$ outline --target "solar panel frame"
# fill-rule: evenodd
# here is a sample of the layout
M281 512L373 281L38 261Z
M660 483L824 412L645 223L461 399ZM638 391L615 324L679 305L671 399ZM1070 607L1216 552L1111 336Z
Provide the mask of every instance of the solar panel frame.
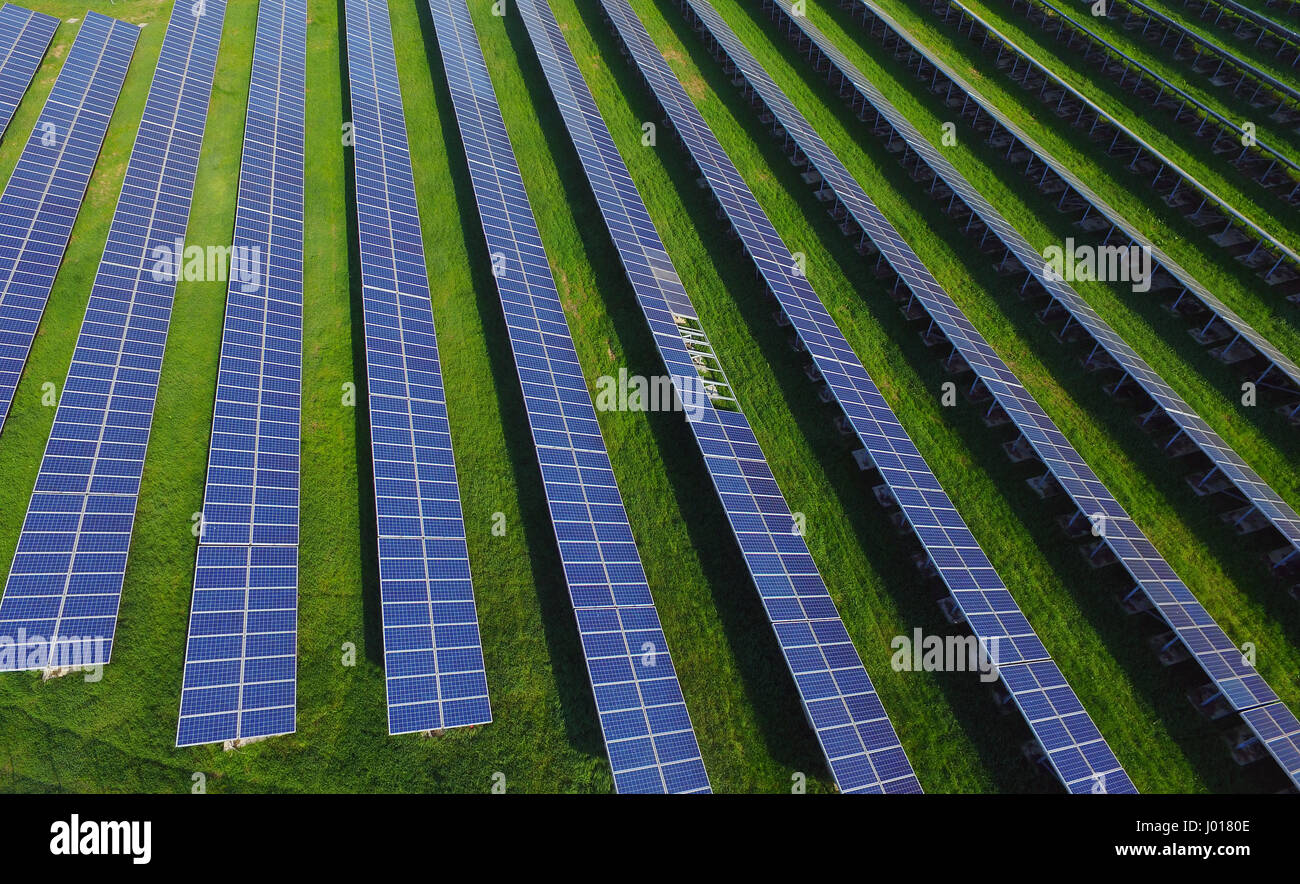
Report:
M166 250L184 241L224 18L226 0L206 0L199 17L186 2L174 6L103 253L0 606L0 631L17 637L13 658L0 661L2 670L50 669L84 646L94 657L85 663L107 664L111 658L129 548L181 256Z
M790 252L626 0L600 0L624 44L659 101L790 323L903 511L939 575L997 670L1001 680L1043 747L1047 763L1070 791L1132 792L1136 790L949 499L802 272ZM1057 702L1043 705L1049 693Z
M1204 38L1172 17L1164 14L1141 0L1120 0L1125 4L1151 19L1180 34L1180 41L1185 39L1205 48L1229 64L1234 66L1260 83L1274 90L1284 103L1288 100L1294 105L1300 104L1300 92L1259 67L1236 55L1217 43ZM1105 14L1109 17L1114 14L1116 7L1113 3L1105 8ZM1178 45L1174 46L1173 52L1177 52Z
M1239 124L1211 108L1191 94L1175 85L1157 72L1133 57L1048 0L1034 0L1043 9L1055 14L1119 59L1126 65L1139 71L1162 88L1179 96L1184 102L1197 108L1204 117L1212 120L1236 139L1243 139L1246 134ZM1300 165L1257 138L1251 147L1269 156L1272 161L1294 172L1300 172ZM1104 12L1108 17L1112 10L1108 6ZM1292 251L1291 256L1293 260L1300 260Z
M4 427L25 365L75 224L138 40L139 28L89 11L0 199L0 433Z
M297 574L301 394L307 0L260 0L255 38L221 353L176 740L179 747L292 733L296 728Z
M774 13L781 11L781 24L796 29L857 92L867 107L876 111L913 151L985 225L1057 304L1061 305L1144 391L1250 503L1260 511L1295 550L1300 552L1300 517L1188 403L1104 320L1060 275L1049 272L1042 256L907 118L821 32L807 15L794 15L789 0L764 0L764 7Z
M1104 520L1099 542L1107 546L1236 712L1278 701L1278 697L1183 583L1059 429L898 234L848 170L704 0L684 0L706 23L739 71L762 100L890 266L1002 408L1081 513Z
M60 24L59 18L29 10L11 3L6 3L0 9L0 139L2 139L17 108L34 78Z
M360 248L372 463L375 484L381 604L384 633L386 695L390 735L489 724L492 715L426 268L424 249L387 5L379 0L348 0L345 7L349 90L354 128L354 179Z
M810 723L841 793L918 793L921 787L824 583L743 411L715 409L678 324L681 319L699 325L699 318L546 0L517 0L519 10L632 287L655 340L749 573L755 584Z
M962 90L1005 131L1027 148L1057 176L1107 219L1132 242L1149 252L1154 262L1164 268L1184 286L1184 290L1230 327L1240 339L1247 341L1269 364L1269 368L1255 380L1262 385L1266 376L1274 369L1285 375L1296 392L1300 394L1300 367L1266 339L1130 222L1119 213L983 96L951 67L931 53L872 0L853 0L855 9L881 22L908 44L909 49ZM1104 115L1089 99L1039 65L1010 39L956 0L942 0L995 39L1011 48L1095 112ZM1171 163L1144 141L1112 119L1111 124L1146 151L1172 167Z
M496 266L495 276L560 555L617 792L708 792L710 785L682 693L545 252L470 14L463 0L429 0L432 19L488 249Z

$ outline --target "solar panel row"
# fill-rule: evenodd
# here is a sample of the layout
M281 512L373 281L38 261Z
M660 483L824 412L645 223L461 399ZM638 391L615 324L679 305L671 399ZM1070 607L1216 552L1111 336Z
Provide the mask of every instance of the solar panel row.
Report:
M464 0L431 0L430 8L488 248L542 474L542 478L617 792L706 792L710 787L692 726L555 285L474 27Z
M1023 269L1045 289L1115 362L1126 375L1139 385L1171 420L1209 459L1213 466L1240 492L1242 499L1261 512L1296 551L1300 551L1300 517L1115 331L1058 274L1049 271L1041 254L967 181L945 156L911 124L826 37L806 15L795 15L789 0L766 0L765 7L778 15L783 25L806 41L805 51L827 67L829 77L839 77L856 91L861 112L874 111L934 173L938 176L1020 263Z
M59 19L42 13L37 13L7 2L0 10L0 138L4 134L23 96L29 87L59 25Z
M88 647L95 664L110 660L135 511L180 263L175 246L184 240L224 18L225 0L206 0L205 4L177 3L173 10L102 259L92 290L0 607L0 633L20 637L6 669L56 669L64 656Z
M1228 157L1238 163L1251 152L1264 154L1270 164L1267 171L1253 177L1264 179L1275 169L1289 170L1293 173L1300 171L1300 166L1255 135L1244 137L1248 134L1239 123L1220 113L1188 92L1175 85L1167 78L1124 51L1065 10L1046 0L1025 0L1027 7L1037 4L1044 10L1059 18L1058 26L1072 28L1087 41L1092 41L1119 64L1123 65L1125 72L1132 71L1135 85L1144 77L1158 88L1157 102L1166 93L1177 96L1180 103L1189 108L1195 108L1202 118L1221 129L1236 143L1231 145L1234 156ZM1297 183L1293 178L1285 186L1288 190L1295 187Z
M840 792L920 792L920 786L750 426L742 411L714 408L689 341L707 340L696 312L546 0L519 0L518 6L602 214L685 411L686 416L795 683L808 721L812 724Z
M871 239L902 282L1016 426L1043 464L1083 514L1101 525L1100 542L1109 548L1199 664L1235 712L1275 702L1279 699L1174 572L1076 450L892 227L838 158L733 36L731 40L720 38L727 53L861 229ZM705 0L685 0L698 10Z
M261 0L258 12L219 372L176 742L180 746L289 733L295 729L297 578L303 279L304 154L306 85L306 0Z
M0 432L5 422L96 163L139 36L139 29L91 11L84 21L0 201Z
M431 731L492 721L442 376L432 312L423 245L390 21L383 0L346 0L347 57L355 144L353 152L365 327L371 448L374 469L389 728L391 734Z
M1294 67L1300 59L1300 33L1275 19L1263 15L1234 0L1215 0L1215 2L1204 4L1203 18L1207 14L1215 14L1216 23L1226 19L1225 23L1237 22L1234 26L1234 34L1246 35L1240 26L1243 21L1257 26L1254 43L1258 45L1266 36L1276 37L1279 45L1274 57L1282 56L1288 50L1292 55L1291 67Z
M1162 30L1158 44L1164 46L1170 43L1170 51L1176 56L1185 43L1205 50L1219 59L1219 65L1212 71L1206 71L1218 79L1224 65L1237 69L1243 75L1232 89L1233 97L1255 107L1259 107L1260 93L1271 91L1279 103L1273 112L1279 111L1289 103L1293 106L1300 105L1300 92L1271 74L1215 43L1202 37L1182 23L1140 0L1120 0L1105 7L1105 15L1116 18L1120 9L1124 11L1123 26L1128 29L1135 15L1142 23L1138 36L1148 40L1156 35L1147 33L1150 27L1157 24ZM1201 55L1199 50L1191 61L1191 67L1196 68ZM1253 82L1255 88L1250 90L1248 81Z
M1134 132L1019 46L1015 41L986 22L958 0L929 0L932 7L945 22L956 11L958 30L966 29L967 35L985 48L992 44L1001 60L1003 47L1014 59L1008 73L1022 85L1043 92L1049 89L1058 94L1057 107L1067 102L1077 106L1076 122L1090 115L1093 120L1089 135L1101 125L1106 133L1115 132L1107 151L1128 145L1125 157L1132 155L1131 163L1144 156L1154 165L1153 186L1163 179L1176 181L1174 188L1161 195L1171 206L1190 205L1200 204L1192 214L1199 214L1210 203L1225 224L1224 231L1236 228L1257 245L1249 254L1258 271L1257 275L1267 281L1277 281L1280 267L1287 275L1297 272L1284 266L1300 264L1300 257L1291 246L1282 242L1173 160ZM1193 191L1193 195L1179 194L1179 190ZM858 1L869 6L868 0ZM1229 138L1224 145L1234 143Z
M1071 792L1134 792L1134 787L964 522L866 371L740 175L625 0L602 0L605 10L714 193L752 259L892 493L971 628L998 669L999 676L1045 750L1047 762ZM721 34L725 32L715 14L710 19Z
M1044 166L1043 177L1048 169L1065 187L1058 205L1063 206L1073 193L1083 200L1084 212L1078 223L1084 223L1093 210L1111 224L1107 242L1116 231L1150 254L1154 265L1166 272L1182 287L1173 304L1175 310L1184 298L1201 305L1210 315L1210 324L1221 321L1234 335L1223 346L1223 352L1234 352L1244 347L1253 349L1267 366L1252 378L1257 385L1284 385L1297 399L1292 413L1300 416L1300 367L1262 336L1109 204L1043 147L1031 138L943 60L937 57L872 0L855 0L853 9L873 32L878 22L884 40L897 39L920 71L923 65L936 81L940 76L950 85L945 96L964 116L971 107L975 114L985 113L1000 130L1011 138L1006 152L1009 157L1019 144ZM959 29L972 13L953 0L949 7L957 12ZM957 97L950 94L953 86L959 91ZM1283 377L1270 382L1274 373ZM979 19L979 27L989 27Z

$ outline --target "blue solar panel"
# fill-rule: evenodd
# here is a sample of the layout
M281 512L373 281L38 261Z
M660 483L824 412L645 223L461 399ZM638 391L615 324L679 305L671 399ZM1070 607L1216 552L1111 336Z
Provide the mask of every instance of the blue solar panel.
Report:
M705 383L719 384L717 369L702 374L695 360L710 350L702 325L546 0L519 0L518 6L604 218L669 373L715 487L797 687L807 720L811 722L841 792L920 792L920 786L858 654L851 641L748 422L739 408L715 407ZM724 406L735 400L719 395Z
M6 669L42 669L55 664L50 652L94 642L96 663L110 660L130 539L180 259L163 259L185 235L225 11L225 0L206 0L199 17L188 2L174 6L102 259L93 287L0 607L0 633L23 637Z
M295 728L297 578L303 278L304 159L307 0L260 0L254 50L228 294L176 745L182 746L291 733Z
M128 69L140 31L137 27L91 12L86 17L0 201L0 431L4 426L28 355L66 248Z
M33 12L10 3L0 8L0 137L4 134L15 111L35 75L59 25L59 19L45 14Z
M709 783L683 697L550 269L465 0L430 0L432 16L488 247L498 267L497 283L555 532L617 792L709 792Z
M1251 730L1293 782L1300 781L1300 723L1286 706L1279 702L1244 711L1241 716Z
M1018 428L1029 445L1084 515L1105 520L1100 542L1108 546L1233 708L1238 711L1277 701L1277 697L1181 581L1048 416L905 243L846 168L745 49L732 37L717 37L730 58L809 161L918 302ZM686 0L700 13L706 0ZM705 13L705 21L716 18Z
M392 735L490 723L491 713L431 303L416 196L389 17L383 0L346 0L347 49L355 139L355 177L360 238L372 451L375 479L389 728Z
M1183 287L1181 296L1189 295L1235 332L1235 337L1224 346L1225 352L1246 341L1268 364L1267 369L1256 377L1256 382L1262 386L1273 372L1285 375L1293 391L1300 391L1300 367L1255 330L1129 221L1103 200L1085 183L1031 138L947 64L926 49L872 0L855 0L854 9L899 37L915 55L918 65L927 63L937 76L941 75L963 92L1004 131L1026 148L1075 193L1133 243L1147 250L1155 263L1170 273ZM1014 43L956 0L944 0L959 16L958 29L966 22L973 35L977 25L987 37L1010 48L1047 77L1052 77L1063 93L1098 114L1103 114L1087 97L1053 75L1017 47ZM1169 167L1174 165L1133 133L1111 119L1112 124L1128 138Z
M1157 22L1162 29L1158 44L1164 47L1168 38L1177 35L1170 49L1177 59L1186 57L1177 55L1184 42L1203 48L1256 83L1256 87L1249 97L1238 92L1243 81L1233 87L1233 97L1247 100L1254 107L1261 87L1268 87L1281 102L1276 109L1284 108L1288 101L1294 105L1300 102L1300 92L1245 59L1202 37L1178 21L1140 0L1121 0L1127 9L1122 26L1128 29L1134 12L1146 20L1136 35L1150 40L1156 35L1147 33L1149 25ZM1117 18L1120 4L1113 3L1105 6L1104 15ZM1199 51L1191 63L1194 68L1201 57ZM1221 68L1217 67L1207 73L1218 74Z
M1179 429L1179 434L1185 434L1252 506L1258 509L1296 550L1300 552L1300 517L1152 368L1058 275L1048 271L1042 256L868 80L812 23L807 15L794 15L789 0L764 0L770 10L781 10L781 22L805 38L809 54L814 52L856 90L866 108L872 108L979 219L1025 269L1068 314L1086 330L1099 347L1112 357L1119 368L1142 388Z
M1178 96L1179 101L1198 110L1201 118L1215 123L1234 141L1233 150L1242 147L1241 156L1256 151L1271 161L1270 169L1280 166L1293 172L1300 170L1294 161L1275 150L1258 137L1247 139L1241 125L1216 111L1209 106L1116 46L1059 7L1045 0L1033 0L1061 22L1066 23L1077 33L1081 34L1101 47L1103 53L1110 53L1117 63L1123 65L1126 73L1131 70L1141 72L1133 77L1138 83L1143 75L1158 87L1162 95L1166 92ZM1104 15L1114 15L1114 4L1104 9ZM1084 2L1089 8L1087 14L1093 18L1092 4ZM1072 39L1066 48L1073 50ZM1026 0L1026 9L1034 7ZM1088 50L1085 50L1084 61L1088 56ZM1294 261L1297 256L1292 253L1291 257Z
M923 546L971 628L998 668L999 676L1045 750L1047 762L1070 791L1132 792L1136 790L947 496L811 286L770 221L625 0L601 0L606 11L771 290ZM753 86L779 102L788 128L803 120L709 6L692 3L715 38L726 43Z

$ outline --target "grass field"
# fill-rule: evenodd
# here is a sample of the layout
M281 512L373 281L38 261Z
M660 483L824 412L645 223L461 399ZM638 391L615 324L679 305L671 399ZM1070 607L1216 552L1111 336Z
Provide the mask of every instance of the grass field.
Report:
M195 549L190 517L200 510L224 304L223 283L179 285L112 663L99 683L16 674L0 678L0 791L186 791L202 771L212 792L387 791L486 792L501 771L511 791L607 792L612 788L503 323L428 13L422 0L390 1L494 716L492 725L431 738L387 736L365 410L343 405L343 385L365 387L348 158L339 133L347 118L341 0L310 0L298 732L234 751L173 748ZM633 5L787 242L808 255L811 280L1140 789L1144 791L1257 790L1259 774L1232 765L1213 726L1200 718L1112 599L1118 578L1086 567L1023 481L1034 471L1009 463L975 406L941 407L942 371L669 0L634 0ZM889 666L893 635L948 630L885 515L879 510L756 287L751 267L725 238L683 155L665 134L654 150L639 143L653 104L589 0L551 2L793 509L807 514L808 543L926 791L1050 791L1056 787L1019 757L1027 732L1016 717L999 715L985 687L967 673L895 673ZM714 3L1233 638L1257 644L1260 670L1293 709L1300 700L1300 615L1260 567L1258 550L1235 540L1187 489L1123 408L1116 408L878 143L836 102L755 7L744 0ZM601 424L715 790L784 792L799 771L821 792L830 782L739 556L687 430L677 414L600 413ZM494 17L485 1L470 4L589 383L606 374L663 371L517 14ZM92 2L94 10L148 24L0 446L0 563L7 570L54 413L41 404L42 383L62 384L159 50L169 2ZM1242 415L1231 375L1191 343L1176 320L1103 284L1079 290L1293 506L1300 506L1295 433L1265 409ZM1291 355L1300 355L1300 328L1258 295L1233 263L1207 251L1106 166L1069 130L1055 131L998 77L972 78L1034 134ZM230 3L189 233L190 243L225 244L230 238L257 3ZM827 0L809 5L819 24L923 132L938 132L942 108L886 53ZM965 136L948 156L1039 248L1068 234L1032 188ZM0 176L7 178L77 29L66 23L0 149ZM895 1L888 8L967 74L978 61L941 26ZM30 0L26 5L69 19L85 14L85 0ZM346 642L357 646L357 666L343 666ZM495 513L505 514L506 535L491 534Z

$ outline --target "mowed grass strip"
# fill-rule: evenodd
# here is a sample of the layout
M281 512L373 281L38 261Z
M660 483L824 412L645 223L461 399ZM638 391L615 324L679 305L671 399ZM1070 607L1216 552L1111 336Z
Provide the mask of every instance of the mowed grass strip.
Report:
M1255 275L1220 249L1207 246L1203 233L1161 200L1152 198L1143 178L1127 170L1126 162L1110 157L1081 130L1052 114L1048 106L1021 88L991 65L991 57L952 27L895 0L878 0L879 4L918 41L952 67L980 93L1084 181L1108 203L1259 332L1293 358L1300 357L1300 318L1292 305L1261 291ZM856 44L887 67L891 64L877 42L848 11L825 2L820 23L836 22L837 28L831 35L848 35L848 42L836 42L844 52ZM970 126L958 121L959 142L970 139ZM1159 307L1155 298L1145 297L1144 306ZM1186 330L1180 320L1164 320Z
M1300 455L1300 440L1290 422L1271 408L1266 395L1259 407L1242 406L1241 378L1188 336L1185 323L1164 310L1159 298L1133 291L1126 283L1071 282L1108 323L1294 507L1300 508L1300 479L1293 464ZM943 150L950 162L1040 251L1053 243L1061 247L1072 236L1086 242L1068 217L1055 210L1056 199L1039 193L1032 180L1017 171L969 127L959 123L956 144ZM894 59L871 41L857 42L861 29L844 30L842 20L826 9L813 11L815 23L934 145L940 145L944 126L951 114L941 100ZM1021 324L1030 317L1030 306L1009 298L1005 300L1009 317ZM802 78L825 97L831 95L824 81L804 65ZM850 132L866 133L868 128L846 112L836 114ZM1067 346L1063 351L1075 354L1081 351ZM773 34L765 19L761 27Z
M1236 37L1233 28L1216 26L1213 15L1199 18L1181 5L1160 0L1144 0L1150 7L1181 24L1192 32L1223 49L1226 53L1244 59L1295 89L1300 89L1300 77L1295 68L1287 64L1276 56L1276 49L1270 50L1256 44L1254 37ZM1297 30L1297 24L1294 16L1287 16L1282 10L1270 7L1261 0L1239 0L1241 5L1293 31ZM1233 17L1225 17L1224 22L1236 22Z
M1044 30L1033 24L1004 0L970 0L967 6L1026 51L1041 65L1077 89L1109 114L1177 164L1195 180L1211 190L1230 206L1283 243L1300 242L1300 211L1285 202L1275 190L1266 190L1232 168L1225 157L1214 155L1210 143L1194 138L1192 129L1172 123L1172 115L1162 111L1153 115L1149 103L1131 94L1131 90L1100 74L1098 69L1083 59L1081 51L1065 52L1065 42L1053 40L1054 29ZM1174 79L1175 86L1186 87L1188 77Z
M113 663L99 684L16 675L0 680L7 758L0 758L0 790L181 791L202 771L211 791L487 791L500 771L511 791L608 791L611 785L501 318L425 4L391 3L495 721L489 726L430 739L386 735L364 409L343 405L344 383L364 384L346 149L340 140L346 90L339 53L341 4L312 0L309 34L308 201L298 733L231 752L172 748L194 556L189 517L200 508L224 298L222 283L182 284L178 296ZM794 509L807 514L810 545L925 787L932 792L1051 789L1018 755L1024 726L998 714L974 675L894 673L889 639L916 626L942 632L943 622L810 389L746 266L721 234L706 200L666 136L656 150L639 147L650 102L589 4L556 0L556 10ZM671 25L645 2L637 5L719 132L787 238L809 254L815 284L833 311L1003 573L1140 787L1150 790L1228 789L1240 784L1218 746L1167 683L1139 639L1106 600L1066 587L1089 578L969 408L947 414L936 402L941 375L910 331L859 296L873 287L814 213L815 199L789 194L793 173L735 112L737 103L707 59L697 68ZM715 789L722 791L783 791L800 771L821 791L829 785L764 619L679 414L601 414L602 425ZM622 367L646 375L662 371L517 16L493 17L485 5L474 16L589 381ZM230 8L189 241L222 244L231 230L256 4ZM42 335L46 377L62 382L162 35L149 26L113 129L92 193L99 194L98 238L77 237L59 282L68 329ZM0 492L5 566L11 556L53 412L27 403L27 447L0 439L0 466L26 470ZM347 642L356 647L356 666L343 666ZM506 521L504 537L490 531L499 512ZM40 388L33 370L19 396ZM1022 586L1041 599L1031 612Z
M1162 477L1169 470L1146 440L1135 434L1128 418L1097 421L1092 413L1104 413L1108 406L1093 382L1057 350L1042 354L1009 325L991 295L1000 285L981 258L961 255L967 248L942 214L897 172L892 157L869 142L863 148L781 57L788 49L771 45L737 4L718 4L795 102L804 109L939 278L1076 443L1225 626L1242 641L1268 634L1276 666L1270 675L1280 691L1295 693L1286 660L1294 653L1275 618L1276 599L1245 599L1240 583L1227 592L1219 555L1208 552L1203 512L1186 515L1166 499L1178 492L1175 484ZM1150 760L1163 755L1146 747L1150 709L1117 710L1115 698L1129 682L1181 732L1197 722L1176 687L1151 681L1160 671L1145 649L1133 651L1131 625L1115 615L1109 599L1097 591L1098 578L1070 554L1060 559L1058 551L1067 550L1054 526L1046 533L1033 526L1041 537L1038 550L1025 549L1025 556L1048 555L1065 578L1066 592L1053 593L1060 581L1026 580L1014 557L992 556L1016 589L1021 602L1126 763L1138 768L1139 786ZM752 113L740 101L670 3L658 8L685 44L681 50L665 42L659 46L675 65L680 51L693 56L705 75L681 62L677 73L703 96L708 79L729 110L705 111L716 131L755 130ZM789 183L824 242L850 272L863 263L834 231L821 206L771 147L764 162L741 163L741 169L770 169ZM992 551L1013 526L983 518L988 495L965 498L958 491L960 479L946 478L951 452L936 453L922 441L921 446L983 543ZM1208 727L1188 744L1206 778L1226 784L1235 777ZM895 340L907 352L915 333L901 326L891 301L867 297L880 322L898 329ZM1000 472L1002 455L991 443L996 438L980 425L977 450L991 472ZM835 287L810 251L814 285L829 302ZM767 204L768 177L757 172L751 181L775 218L783 193L774 194ZM923 405L933 404L942 377L923 356L919 368L932 376ZM872 349L849 335L871 371L886 378L895 373L873 365ZM1030 495L1022 517L1031 524L1042 519L1042 504ZM1116 663L1123 661L1124 677L1101 677L1101 670ZM1052 356L1061 362L1060 381L1039 359ZM1012 483L1008 491L1014 502L1026 499L1026 491ZM806 245L796 227L786 238L800 250ZM1098 635L1087 635L1081 610L1087 613ZM900 400L896 406L902 414L917 403ZM927 423L903 420L915 432ZM1059 616L1062 606L1074 607L1073 616ZM1056 608L1055 616L1035 613ZM960 412L949 420L962 423Z

